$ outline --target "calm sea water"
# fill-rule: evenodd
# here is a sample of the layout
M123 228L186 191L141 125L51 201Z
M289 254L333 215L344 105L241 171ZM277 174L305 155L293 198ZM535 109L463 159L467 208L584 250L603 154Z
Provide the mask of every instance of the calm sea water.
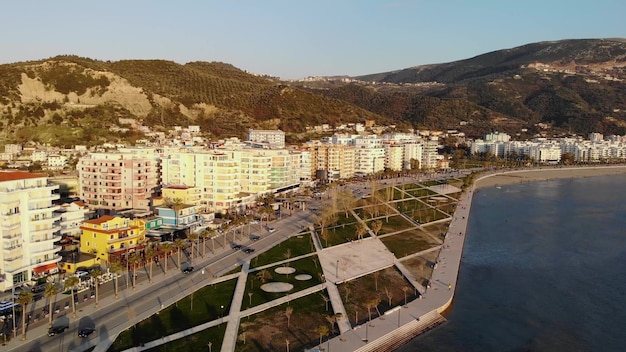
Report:
M398 350L402 352L415 351L626 351L626 176L608 176L579 179L568 179L481 189L474 196L469 226L454 304L445 315L448 320L445 324L415 339Z

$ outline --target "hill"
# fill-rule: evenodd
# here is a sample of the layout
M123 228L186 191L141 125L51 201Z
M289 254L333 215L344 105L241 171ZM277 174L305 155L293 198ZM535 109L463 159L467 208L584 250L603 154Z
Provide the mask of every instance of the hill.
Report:
M448 63L419 66L391 72L352 77L352 83L340 85L335 81L327 85L305 83L311 92L351 102L368 110L413 123L417 127L442 127L459 129L475 137L496 130L527 137L538 134L546 135L575 133L585 135L590 132L624 135L626 131L626 39L582 39L535 43L510 49L495 51L464 60Z
M56 145L93 144L109 141L133 140L144 136L119 123L120 118L133 119L160 132L174 126L198 125L212 137L244 136L249 128L274 129L279 128L294 136L305 131L305 127L327 123L332 125L369 120L390 123L389 119L341 100L324 97L284 84L271 78L251 75L228 64L216 62L193 62L182 65L174 62L161 60L129 60L106 62L72 56L58 56L47 60L0 65L0 122L3 132L0 136L6 142L24 142L31 141Z

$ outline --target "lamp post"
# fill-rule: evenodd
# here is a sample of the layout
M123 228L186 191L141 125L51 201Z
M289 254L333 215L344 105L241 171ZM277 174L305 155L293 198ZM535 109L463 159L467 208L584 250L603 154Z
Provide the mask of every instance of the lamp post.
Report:
M208 344L209 352L212 352L212 342L209 342Z
M222 304L220 307L221 309L220 314L220 318L224 317L223 316L223 313L224 307Z

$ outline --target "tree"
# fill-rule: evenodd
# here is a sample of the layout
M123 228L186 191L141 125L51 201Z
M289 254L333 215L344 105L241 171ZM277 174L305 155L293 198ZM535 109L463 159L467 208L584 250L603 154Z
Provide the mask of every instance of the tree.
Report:
M203 230L203 231L199 233L199 237L202 241L202 258L204 258L206 253L206 239L210 236L210 232L207 230Z
M180 270L181 266L181 260L180 256L181 252L185 247L185 242L184 240L179 238L174 241L174 244L177 248L177 256L178 260L177 261L178 267Z
M167 275L167 265L169 257L173 249L173 247L171 243L169 242L164 242L161 246L161 250L163 251L164 255L164 275Z
M373 275L375 283L375 291L378 291L378 282L380 275L380 271L377 271L373 273Z
M291 250L289 247L283 255L284 258L286 259L285 266L289 265L290 260L291 256Z
M329 331L329 330L328 326L324 325L319 325L315 330L316 333L319 334L320 340L319 344L321 345L322 343L322 338L327 335L328 335Z
M187 237L188 239L191 243L191 249L190 264L193 260L194 256L194 249L195 243L198 239L200 234L192 232Z
M99 304L99 280L103 272L99 269L95 269L91 271L90 275L93 281L95 289L95 307L98 308Z
M347 284L345 284L344 287L345 300L346 304L347 304L349 300L349 296L351 292L351 289L349 285Z
M72 310L72 318L76 318L75 302L74 297L74 289L78 284L80 281L78 277L74 276L69 276L65 281L64 286L64 290L65 290L69 289L71 294Z
M392 297L392 293L387 286L386 288L385 286L385 293L388 299L388 305L391 306L392 302L391 304Z
M288 329L290 326L290 318L293 312L293 307L291 306L287 306L285 310L285 315L287 319L287 323Z
M133 252L129 257L129 264L131 265L132 273L132 289L135 290L136 286L136 276L137 278L136 270L142 260L139 254L135 252Z
M22 308L21 321L22 319L22 335L21 339L22 341L26 340L26 332L27 310L27 305L33 301L33 293L29 291L21 290L16 300L16 301Z
M359 222L356 227L356 235L359 240L363 238L363 234L364 236L367 232L367 226L364 224L360 222Z
M124 267L119 261L115 261L110 263L109 270L114 274L115 294L115 299L119 298L119 294L118 273L122 271L123 271Z
M153 265L154 259L157 255L157 251L151 246L149 247L148 247L144 255L147 263L149 264L149 275L148 279L150 284L152 282L153 272Z
M264 269L256 273L257 280L258 279L261 283L265 283L268 280L272 279L272 275L271 274L267 269Z
M320 295L324 301L325 303L325 310L328 311L328 304L330 301L329 297L321 293L320 294Z
M406 307L407 301L407 292L409 288L407 287L409 286L404 285L402 288L402 290L404 294L404 304Z
M52 307L53 307L54 299L53 299L58 293L58 287L53 283L49 283L45 286L44 297L48 298L49 309L48 307L49 322L48 327L52 327L53 312Z
M379 220L376 220L372 222L370 226L375 235L377 236L379 232L382 228L383 223Z

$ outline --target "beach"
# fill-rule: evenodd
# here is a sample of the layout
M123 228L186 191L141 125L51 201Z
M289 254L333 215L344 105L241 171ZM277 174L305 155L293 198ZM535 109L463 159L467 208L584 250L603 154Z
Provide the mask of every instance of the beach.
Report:
M476 179L475 186L477 188L500 186L512 184L532 182L564 178L578 178L598 176L615 175L621 174L626 175L626 165L619 165L617 166L578 167L558 168L547 168L528 170L498 171L492 174L482 175Z

